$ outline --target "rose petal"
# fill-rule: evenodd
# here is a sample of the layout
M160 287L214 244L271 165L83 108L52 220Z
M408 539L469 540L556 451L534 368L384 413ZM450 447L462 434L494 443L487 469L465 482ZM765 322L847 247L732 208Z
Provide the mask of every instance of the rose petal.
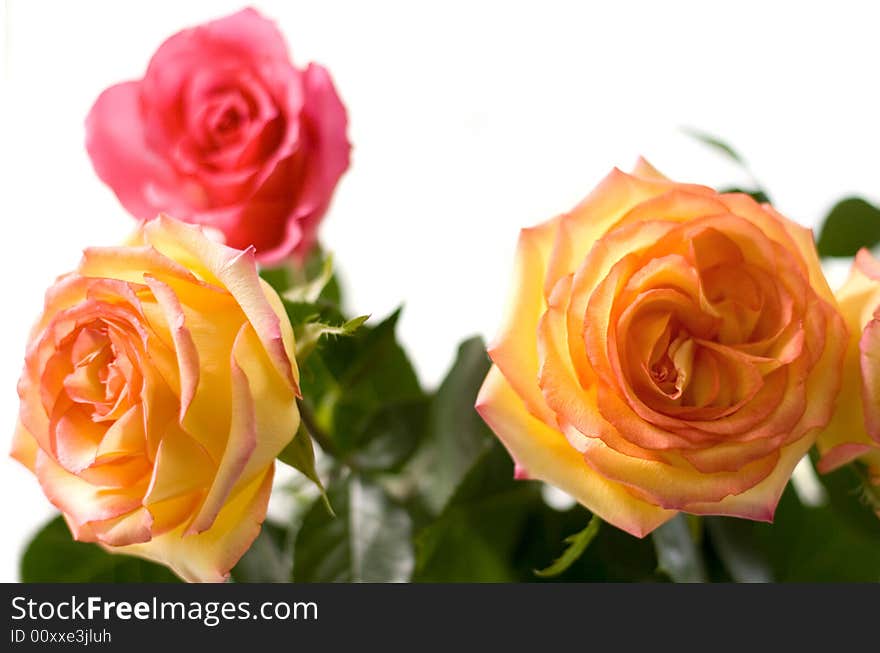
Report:
M549 427L530 414L497 367L492 366L477 399L477 410L499 437L519 464L527 470L530 478L543 480L567 492L604 520L638 537L643 537L676 514L653 506L634 497L621 486L595 473L586 466L582 457L559 432Z
M247 484L229 498L214 521L213 527L199 534L184 535L182 526L152 539L149 543L116 548L113 552L140 556L169 566L183 579L190 582L222 582L226 580L231 569L250 546L259 533L261 524L265 518L274 470L274 465Z
M173 196L177 185L177 178L170 166L147 145L140 105L140 84L136 82L126 82L109 87L98 98L86 118L86 147L97 175L111 188L128 211L140 219L154 218L162 207L153 201L154 195ZM175 207L163 206L167 211Z
M281 320L266 298L265 288L260 282L252 250L238 251L207 240L197 228L161 216L145 226L146 235L158 250L182 251L185 258L207 275L207 280L227 288L239 304L256 331L281 379L289 384L294 391L298 393L298 386L291 362L292 352L288 351L281 327Z
M495 340L488 347L489 355L525 402L530 412L544 421L550 421L554 418L535 382L539 369L538 349L535 337L540 317L546 308L542 287L542 277L559 223L558 217L533 228L521 230L516 252L515 279L504 321Z

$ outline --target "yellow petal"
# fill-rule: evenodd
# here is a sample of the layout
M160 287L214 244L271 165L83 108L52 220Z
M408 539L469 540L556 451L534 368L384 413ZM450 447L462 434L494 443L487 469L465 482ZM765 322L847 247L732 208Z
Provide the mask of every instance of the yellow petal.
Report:
M256 431L258 435L256 446L248 459L247 464L242 474L242 478L249 478L270 464L292 439L298 430L300 419L295 396L288 386L279 383L267 355L253 327L247 326L242 329L234 344L232 353L233 367L241 371L247 380L247 387L254 400L254 415Z
M168 566L183 579L190 582L224 582L228 577L229 571L247 550L259 533L262 522L265 518L274 470L272 466L230 497L214 521L210 529L198 534L184 534L184 525L144 543L111 548L111 552L140 556Z
M178 364L180 396L180 419L183 419L195 395L199 380L200 368L198 351L188 328L184 311L180 301L171 287L151 275L147 274L144 279L162 310L164 314L167 326L170 331Z
M817 294L832 305L834 304L834 296L823 273L819 259L812 230L804 227L790 220L778 212L770 204L766 204L761 207L777 219L793 241L800 256L804 262L809 273L809 281L811 286Z
M684 510L693 514L732 516L760 521L772 521L780 497L796 465L813 444L813 435L808 435L782 449L773 472L749 490L737 495L730 495L717 502L695 503L685 506Z
M145 232L153 247L197 272L207 281L222 286L228 290L238 303L257 333L282 381L297 389L297 383L280 324L283 320L267 301L264 289L258 274L253 247L243 251L227 247L208 239L199 228L162 215L145 226Z
M673 183L662 179L629 175L615 168L580 204L562 218L545 279L544 291L548 296L560 278L577 270L594 245L632 209L641 203L675 189L706 195L715 194L712 190L704 187Z
M116 279L142 284L146 273L163 280L169 277L177 278L193 282L197 281L196 277L184 266L161 253L151 246L125 247L94 247L85 249L77 271L84 277L98 277Z
M637 499L621 485L608 480L590 469L585 463L583 457L571 446L563 435L532 416L497 367L493 365L482 387L476 404L477 410L505 445L517 463L527 471L529 477L545 481L565 491L604 520L638 537L644 536L675 515L674 511L664 510Z
M237 363L234 352L230 355L231 385L231 419L225 448L217 466L215 477L202 506L189 527L187 533L199 533L210 528L226 500L240 479L247 480L242 475L251 455L257 447L258 437L256 418L255 400L250 388L248 377ZM236 341L252 328L247 324L242 326Z
M597 473L624 484L658 505L675 510L690 510L689 506L696 503L703 504L716 503L731 495L740 494L754 487L772 473L778 461L778 455L775 451L763 458L751 462L733 472L702 473L681 460L675 460L676 456L669 451L665 455L677 464L670 464L657 460L648 460L626 455L612 449L598 438L588 438L584 457Z
M14 432L10 456L34 473L36 458L39 448L34 438L24 427L18 420Z
M668 178L660 172L650 163L640 155L632 171L632 176L641 177L647 179L659 181L668 181Z
M530 412L541 419L548 420L553 418L536 383L539 367L536 333L541 315L547 309L543 289L544 274L559 222L558 218L521 231L516 251L514 284L509 296L507 311L498 336L489 347L489 355L525 402Z
M172 421L167 427L160 442L156 456L151 480L143 501L144 505L148 506L190 493L194 490L208 491L215 474L217 465L201 445Z
M820 472L826 473L851 461L878 446L866 430L865 419L862 373L860 342L864 329L872 318L873 311L880 303L880 284L864 272L870 269L870 255L865 251L859 253L848 278L837 294L838 305L842 316L849 330L849 334L843 366L842 388L837 402L837 407L827 427L822 430L816 443L821 457L817 467Z

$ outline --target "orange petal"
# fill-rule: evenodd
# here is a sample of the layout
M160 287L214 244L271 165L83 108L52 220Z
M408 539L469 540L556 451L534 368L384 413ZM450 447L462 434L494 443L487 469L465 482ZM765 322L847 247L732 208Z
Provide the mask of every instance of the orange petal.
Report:
M811 232L784 217L768 204L759 204L749 195L741 193L728 193L719 196L720 201L726 205L730 213L752 224L765 238L781 245L783 250L792 254L796 267L804 276L808 276L812 286L818 290L828 285L821 272ZM819 275L814 277L814 271L808 268L807 261L814 262ZM829 292L825 298L832 296Z
M740 494L755 486L771 474L778 462L778 454L774 452L765 458L754 461L733 472L702 473L693 468L683 459L675 464L669 464L656 460L649 460L627 456L612 449L599 439L589 439L584 454L585 461L598 473L609 479L624 484L658 506L674 510L689 510L689 505L719 502L727 496ZM671 453L666 453L670 458L674 458Z
M569 347L573 364L583 385L590 384L595 375L590 367L583 336L588 305L594 291L611 270L627 253L639 250L657 241L673 229L675 225L657 221L651 221L619 228L606 235L594 245L575 273L567 309L567 325L569 336Z
M143 488L152 471L152 466L144 456L127 456L108 461L99 461L76 474L79 478L95 486L100 487L104 490L120 490L124 491L135 486Z
M795 245L797 250L807 269L810 285L822 299L832 304L834 303L834 295L831 291L821 267L812 231L790 220L778 212L770 204L766 204L761 207L780 222Z
M82 524L93 521L102 521L121 516L139 507L145 487L140 485L118 489L109 489L96 486L66 471L41 451L37 453L35 467L37 477L43 490L50 502L75 522Z
M56 422L54 430L56 458L60 465L69 471L76 473L84 469L94 463L99 445L106 431L106 427L93 421L80 405L74 404L70 409L65 411Z
M580 204L562 218L559 227L559 232L550 258L544 288L547 296L560 278L577 270L594 245L629 211L641 203L674 188L684 188L686 186L654 178L631 176L615 168ZM713 192L708 188L701 192Z
M510 292L508 308L498 336L489 347L489 355L523 399L531 412L545 421L553 418L541 394L536 382L539 367L536 334L539 318L546 308L543 292L543 283L548 259L558 227L559 219L555 218L538 226L521 230L517 247L513 287Z
M34 438L24 427L18 420L14 432L10 456L16 460L31 471L35 472L36 458L39 448Z
M597 474L587 467L582 457L568 442L562 434L532 416L498 368L493 365L478 395L476 407L479 413L505 445L518 464L527 471L529 477L545 481L565 491L604 520L638 537L643 537L676 514L653 506L632 496L624 487Z
M140 507L122 516L107 520L90 522L85 525L90 533L90 541L95 541L108 546L115 547L148 542L152 536L152 516L146 508Z
M808 435L782 449L775 467L771 473L751 488L741 493L728 496L717 502L688 504L683 510L696 514L729 516L761 521L772 521L775 509L794 468L812 445L814 435Z
M136 404L127 410L125 414L113 423L105 432L97 448L96 455L97 460L144 453L146 446L146 437L144 432L143 409L142 404Z
M110 551L143 557L167 565L184 580L191 582L224 582L228 577L229 571L247 550L259 533L261 524L265 518L274 470L272 466L228 498L210 529L198 534L185 535L183 525L157 537L146 543L114 548Z

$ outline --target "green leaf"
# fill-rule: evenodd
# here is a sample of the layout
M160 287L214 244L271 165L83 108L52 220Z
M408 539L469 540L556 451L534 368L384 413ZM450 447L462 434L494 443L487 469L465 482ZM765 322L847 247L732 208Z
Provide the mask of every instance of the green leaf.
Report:
M321 334L313 327L309 328L308 333L304 333L304 325L312 323L320 323L332 329L342 329L346 321L341 309L341 292L333 270L332 256L326 256L316 247L304 262L290 261L278 267L261 269L260 276L272 286L280 295L297 339L298 349L302 349L300 342L306 339L310 348Z
M392 404L381 409L371 418L359 440L358 448L349 456L348 461L354 464L360 471L397 471L414 453L426 432L429 401L426 396L411 401Z
M535 504L521 533L513 564L518 574L518 580L534 582L652 582L669 580L666 576L657 573L657 559L651 538L637 538L609 524L602 527L590 545L588 554L580 557L560 575L548 580L534 575L534 570L558 555L559 544L565 536L580 529L592 516L583 506L577 505L565 511L559 511L550 507L542 500Z
M416 569L413 580L420 582L508 582L520 579L512 562L528 515L541 504L539 483L514 480L512 459L500 443L495 443L477 460L438 518L419 532L416 538Z
M410 458L426 432L427 400L406 353L396 340L396 327L399 310L378 325L361 327L349 337L320 348L300 364L304 396L300 407L304 416L309 415L308 425L315 435L327 453L361 472L396 471ZM350 327L359 327L363 319L350 321Z
M762 189L748 190L736 187L720 190L721 193L740 193L748 195L758 203L770 203L771 201L768 195Z
M362 315L346 321L341 324L330 324L318 321L316 316L313 322L310 317L305 318L296 336L296 357L298 361L305 359L314 349L318 344L321 338L325 336L347 337L352 335L369 319L370 315Z
M691 137L720 152L729 158L734 162L745 167L745 162L741 155L728 144L714 136L696 129L685 127L681 130Z
M315 322L319 322L339 324L344 322L345 318L335 305L321 303L291 302L286 300L282 300L289 319L294 329L295 334L298 339L302 337L302 328L306 325Z
M436 513L440 512L468 471L495 439L474 408L478 391L491 365L483 341L477 336L463 342L459 347L455 361L432 399L427 441L414 462L414 472L422 481L422 492L428 507Z
M714 550L732 579L737 582L761 583L774 581L773 569L765 554L758 545L752 531L752 523L741 519L725 517L706 517L705 524Z
M66 582L77 583L98 582L102 583L123 582L180 582L178 578L167 568L142 559L125 555L109 553L96 544L77 542L72 539L68 528L62 517L58 516L47 523L36 535L25 550L20 567L21 582Z
M736 526L750 538L748 546L754 547L769 562L776 582L877 582L880 578L880 549L877 537L867 532L839 513L830 505L815 507L802 505L790 483L782 496L776 510L773 524L743 521Z
M260 276L282 296L289 293L294 297L299 297L292 303L323 304L341 307L341 293L339 283L333 271L332 257L316 245L304 261L289 260L278 266L260 269Z
M369 319L370 315L362 315L348 320L341 325L315 324L321 328L321 335L342 336L351 336Z
M380 380L386 385L380 388L371 388L374 398L386 398L392 395L395 400L403 398L408 399L422 394L415 372L405 352L396 340L396 328L401 312L400 307L375 327L359 329L352 338L345 339L324 354L324 361L328 369L342 388L349 390L363 386L369 386L371 381Z
M291 556L287 553L285 544L286 530L267 520L263 524L259 535L248 550L231 571L231 576L234 581L256 583L260 582L277 583L287 582L290 578L291 568Z
M299 285L322 276L324 272L327 258L333 258L321 248L315 247L307 258L304 265L294 277L292 286ZM329 304L341 309L343 303L341 289L337 276L334 272L325 283L321 290L316 302Z
M560 557L555 560L551 565L544 569L535 571L536 576L548 578L558 576L567 570L583 553L598 534L601 524L601 519L594 514L587 526L581 531L565 538L564 542L569 545Z
M689 128L683 128L684 133L714 149L738 165L749 177L754 187L750 190L743 189L735 187L720 191L726 193L743 193L749 195L756 201L760 203L770 203L770 197L760 186L743 157L732 147L728 144L720 139L707 133L697 130Z
M323 486L315 467L315 456L312 440L306 428L301 423L295 436L278 455L278 459L298 470L323 490Z
M880 519L875 511L879 506L872 505L871 496L865 492L876 493L876 488L868 485L859 462L853 462L829 473L818 475L819 480L825 490L830 504L829 508L836 518L846 522L854 529L880 542ZM818 457L815 451L812 456L814 464Z
M861 198L851 197L839 201L830 211L821 228L817 246L819 255L823 257L836 256L853 256L862 247L871 248L880 242L880 209Z
M328 254L321 263L320 271L312 277L288 288L282 295L284 299L291 302L312 303L317 302L324 290L330 282L333 277L333 260L332 255Z
M383 488L356 475L350 475L331 484L327 492L338 516L332 518L318 501L309 510L297 534L294 551L293 579L297 582L404 582L409 580L413 566L411 521L406 511L389 497Z
M413 405L423 401L425 397L411 363L394 335L400 311L396 312L377 326L361 328L351 337L334 342L332 347L326 347L307 359L302 369L305 398L319 428L329 436L343 459L349 458L362 447L375 444L380 433L390 434L405 441L393 445L398 451L409 447L423 435L424 429L418 424L417 411ZM395 467L401 461L393 455L390 463Z
M290 274L288 266L280 266L278 267L264 268L260 269L259 275L281 296L290 286Z
M652 536L658 559L658 569L669 576L674 582L706 582L707 576L704 562L701 553L694 540L694 536L685 515L680 514L653 531Z
M316 469L314 448L311 436L301 422L295 436L277 456L280 461L298 470L317 486L324 500L325 506L331 515L334 513L326 493L325 489Z

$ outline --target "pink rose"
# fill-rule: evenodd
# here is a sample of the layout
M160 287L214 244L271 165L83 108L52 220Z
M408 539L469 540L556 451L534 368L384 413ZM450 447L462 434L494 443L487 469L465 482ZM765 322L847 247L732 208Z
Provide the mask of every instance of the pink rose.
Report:
M250 8L235 14L173 35L154 54L143 79L110 86L98 97L86 120L86 145L97 174L112 188L128 211L141 220L151 219L161 212L220 230L229 246L242 249L253 244L262 263L274 263L293 253L303 257L315 243L318 224L326 211L339 178L349 165L350 145L346 137L347 116L326 69L313 63L302 71L292 66L284 39L274 24Z

